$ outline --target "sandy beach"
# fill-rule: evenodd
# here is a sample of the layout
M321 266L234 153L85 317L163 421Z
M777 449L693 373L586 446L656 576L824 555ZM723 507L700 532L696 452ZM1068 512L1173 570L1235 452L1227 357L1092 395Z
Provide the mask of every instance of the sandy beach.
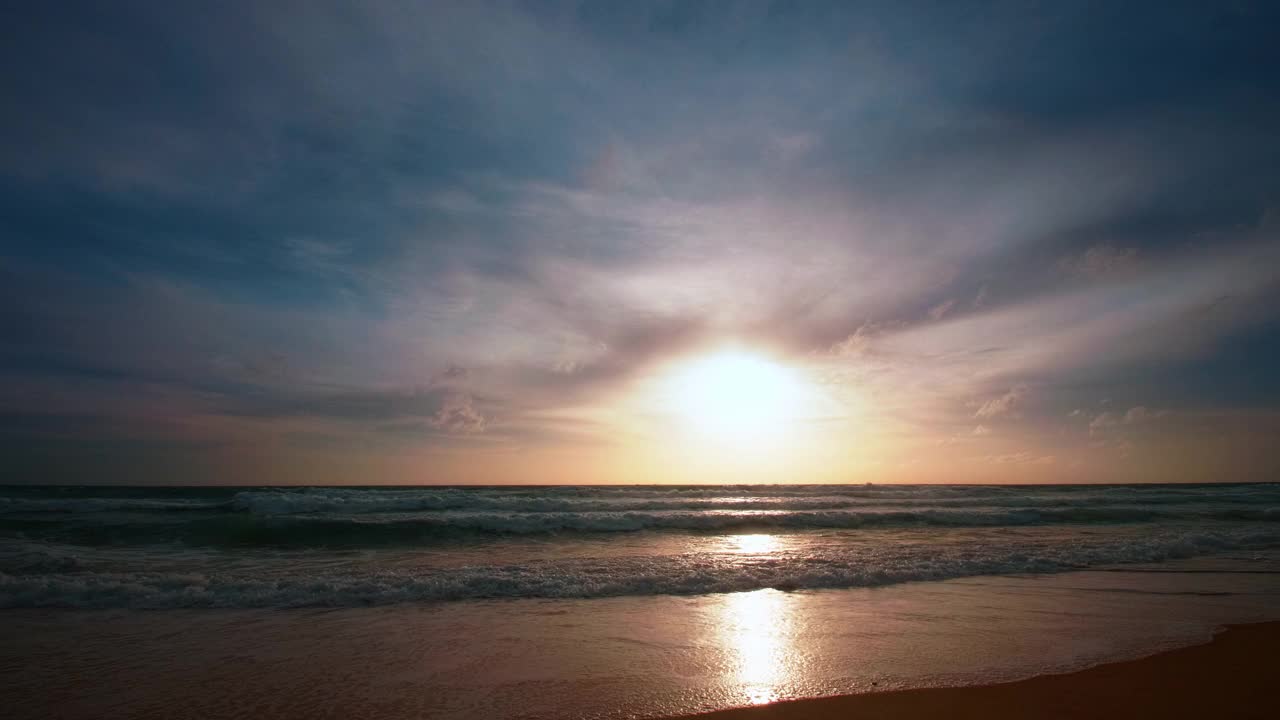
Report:
M1276 716L1276 671L1280 664L1280 623L1273 622L1229 627L1207 644L1173 650L1137 660L1107 664L1072 673L1037 677L1015 682L984 686L922 689L803 700L695 715L701 720L789 720L803 718L890 718L906 720L943 717L960 719L1059 718L1271 718Z

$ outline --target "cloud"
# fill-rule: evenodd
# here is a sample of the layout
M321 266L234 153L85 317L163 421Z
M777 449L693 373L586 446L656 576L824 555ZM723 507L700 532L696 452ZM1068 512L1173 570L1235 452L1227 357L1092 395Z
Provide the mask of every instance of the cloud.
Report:
M974 418L985 419L994 419L1002 417L1017 417L1021 406L1030 392L1026 385L1018 385L1013 387L1007 392L982 404L974 414Z
M845 358L862 356L868 352L877 333L881 330L881 326L877 324L865 324L860 326L849 336L831 346L829 352L832 356Z
M436 379L437 383L459 382L467 379L470 373L466 368L455 364L451 364L440 372Z
M1125 414L1123 420L1124 424L1132 424L1144 422L1153 417L1155 415L1144 406L1136 406L1129 409Z
M955 299L948 299L931 308L928 312L929 317L935 321L940 320L955 307L956 303Z
M1106 430L1116 426L1121 422L1116 416L1109 412L1103 412L1090 421L1088 427L1090 434L1095 434Z
M428 421L431 427L453 433L471 433L480 432L485 429L485 418L474 408L472 398L468 395L461 393L448 393L441 401L439 407Z
M982 456L978 459L983 462L999 465L1053 465L1056 461L1056 457L1052 455L1038 455L1033 452L1021 452Z
M1059 264L1068 273L1095 279L1114 277L1131 272L1138 267L1138 250L1132 247L1122 248L1104 245L1088 248L1082 255L1062 259Z
M1114 414L1110 412L1103 412L1090 421L1088 428L1091 434L1096 434L1123 426L1139 425L1167 415L1167 411L1153 411L1144 406L1133 406L1122 414Z
M459 405L459 394L451 388L370 389L359 388L336 391L319 388L294 391L259 392L247 397L231 396L224 399L227 414L260 417L314 417L360 423L405 418L431 418L448 416L450 409Z
M495 371L499 380L508 384L513 392L541 404L570 404L617 387L660 362L697 347L708 338L708 330L701 319L686 317L649 317L641 319L603 318L584 316L578 329L580 333L570 349L561 348L557 354L539 363L525 363Z
M972 308L981 308L985 306L988 300L989 290L989 284L984 283L979 289L972 302Z
M1280 288L1270 268L1279 260L1276 244L1244 235L1227 252L1200 247L1122 281L1073 289L1052 288L980 313L915 326L882 338L879 344L888 352L928 358L969 356L974 361L972 372L993 377L1004 376L1025 377L1113 371L1146 363L1164 364L1211 349L1219 339L1265 321L1270 315L1270 303L1280 296ZM974 348L990 348L992 352L976 355Z

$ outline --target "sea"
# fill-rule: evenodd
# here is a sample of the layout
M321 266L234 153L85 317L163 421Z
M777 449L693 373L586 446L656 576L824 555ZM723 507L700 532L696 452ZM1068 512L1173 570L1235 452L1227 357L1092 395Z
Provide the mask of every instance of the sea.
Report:
M1205 640L1222 624L1280 619L1280 484L1037 486L874 485L378 487L0 487L1 701L40 717L244 717L649 718L829 694L1006 680L1075 668Z

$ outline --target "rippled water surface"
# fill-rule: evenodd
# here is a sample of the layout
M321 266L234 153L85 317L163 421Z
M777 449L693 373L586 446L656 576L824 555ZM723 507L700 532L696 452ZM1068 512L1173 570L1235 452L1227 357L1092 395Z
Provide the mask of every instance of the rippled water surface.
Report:
M1280 548L1280 485L1193 486L664 486L501 488L319 488L283 489L0 488L0 606L110 608L358 606L503 598L586 598L866 587L997 574L1056 573Z

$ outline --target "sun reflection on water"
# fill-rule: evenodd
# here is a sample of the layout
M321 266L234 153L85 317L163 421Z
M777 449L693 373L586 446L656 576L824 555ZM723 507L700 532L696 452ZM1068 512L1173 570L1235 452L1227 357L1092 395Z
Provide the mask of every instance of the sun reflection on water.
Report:
M790 616L786 595L772 588L756 591L725 595L721 625L726 645L733 655L736 680L751 705L765 704L781 699L784 684L788 679L787 656L790 650Z
M779 542L777 536L766 534L746 534L730 536L731 547L738 552L748 554L763 554L773 552L779 548Z

